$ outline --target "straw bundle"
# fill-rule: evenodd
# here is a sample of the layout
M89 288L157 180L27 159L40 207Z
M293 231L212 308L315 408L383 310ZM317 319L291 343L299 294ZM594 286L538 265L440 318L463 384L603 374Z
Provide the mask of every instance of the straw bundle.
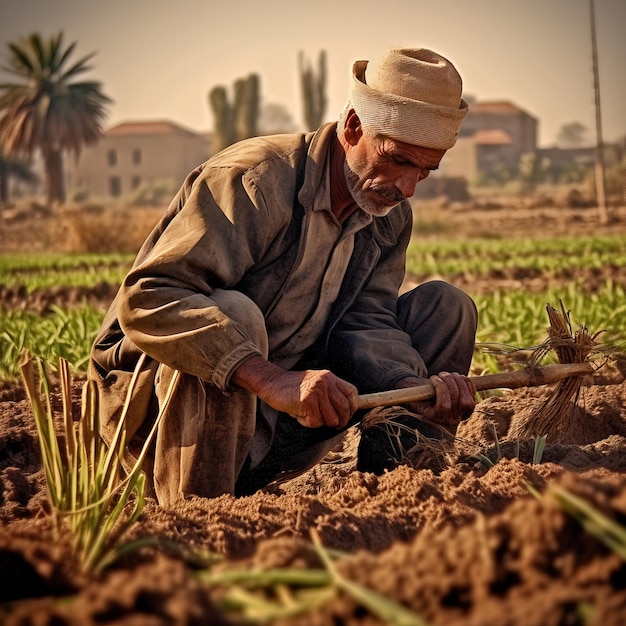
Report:
M585 414L578 402L584 377L578 376L563 379L559 381L555 391L525 422L512 422L507 439L524 439L545 436L552 443L566 443L579 428L589 428L584 419ZM585 326L580 326L574 332L569 315L561 303L560 311L548 304L547 311L550 325L547 330L548 338L531 354L530 367L538 367L538 363L552 350L556 353L560 364L588 363L592 355L596 354L600 346L596 339L603 331L598 332L592 335Z

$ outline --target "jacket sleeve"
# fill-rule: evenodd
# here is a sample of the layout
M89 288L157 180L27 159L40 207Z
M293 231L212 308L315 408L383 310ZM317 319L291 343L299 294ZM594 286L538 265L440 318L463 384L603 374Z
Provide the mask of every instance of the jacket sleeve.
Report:
M398 227L397 239L390 245L380 245L380 255L367 282L347 311L330 334L328 346L328 356L331 368L335 373L356 385L360 393L369 393L393 388L397 381L412 376L425 377L427 372L423 359L413 347L409 336L399 325L396 314L398 294L405 274L406 250L412 233L412 215L410 207L400 213L402 221Z
M213 383L222 389L226 389L232 372L244 360L260 352L247 336L245 329L224 314L211 298L214 288L227 288L237 283L262 254L271 230L268 215L261 195L252 183L247 185L240 173L226 168L199 168L190 177L174 202L174 216L145 251L141 251L135 264L125 279L118 295L118 315L121 328L130 341L151 357L162 363Z

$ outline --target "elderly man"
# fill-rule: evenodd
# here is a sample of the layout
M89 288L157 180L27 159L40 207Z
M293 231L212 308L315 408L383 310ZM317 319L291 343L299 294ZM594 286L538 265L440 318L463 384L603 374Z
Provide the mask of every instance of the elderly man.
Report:
M375 74L366 77L367 60L354 63L351 94L338 122L324 125L314 133L252 138L225 149L192 172L141 249L108 312L92 350L91 372L100 389L103 436L109 439L118 422L133 373L136 369L132 409L126 417L128 452L136 455L157 415L175 371L181 372L171 404L159 426L147 469L160 504L170 504L187 495L249 494L278 478L292 477L314 465L335 445L347 427L363 417L357 409L357 394L430 383L437 389L435 401L411 404L410 409L452 430L474 407L474 387L466 377L473 351L477 320L475 304L457 288L440 281L426 283L398 297L405 270L405 254L412 230L412 212L408 201L417 183L438 167L447 149L453 146L467 109L458 72L448 60L428 49L394 49L384 56ZM370 459L361 459L361 468L367 469Z

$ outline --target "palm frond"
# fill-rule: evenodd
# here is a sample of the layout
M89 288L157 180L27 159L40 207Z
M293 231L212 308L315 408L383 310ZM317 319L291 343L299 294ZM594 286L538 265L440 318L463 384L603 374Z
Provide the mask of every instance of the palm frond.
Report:
M34 66L33 61L24 49L20 48L17 44L9 43L8 46L12 53L11 64L13 68L12 73L24 76L25 75L30 75L34 70Z
M76 75L90 70L93 68L87 64L95 55L95 53L92 53L82 59L69 68L69 69L59 76L59 80L64 82L67 81Z
M34 71L38 70L42 71L50 68L50 56L46 48L46 46L38 34L34 33L30 37L28 41L33 52L37 65L35 65L33 69Z

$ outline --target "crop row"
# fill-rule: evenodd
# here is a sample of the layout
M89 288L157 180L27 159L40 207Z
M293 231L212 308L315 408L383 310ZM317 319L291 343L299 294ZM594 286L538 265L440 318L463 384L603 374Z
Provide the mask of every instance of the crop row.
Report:
M410 274L421 276L436 273L440 275L455 275L460 274L487 275L493 272L514 268L535 270L539 272L553 273L574 268L587 269L599 269L609 267L626 267L626 242L623 237L591 237L576 239L549 239L545 240L525 239L517 239L509 241L495 240L471 240L459 242L421 242L417 240L412 241L409 247L407 259L407 269Z
M407 261L407 273L416 276L427 276L435 274L442 276L473 275L478 277L512 269L531 270L553 275L568 270L579 269L626 268L626 241L620 236L590 237L563 239L539 239L521 238L508 241L498 240L424 241L414 238L409 247ZM119 284L132 263L132 255L36 255L0 256L0 284L9 287L24 286L28 292L41 288L56 286L79 286L90 287L101 282Z
M584 255L612 255L617 254L626 255L626 244L622 235L591 236L568 238L549 238L541 239L526 237L506 239L424 240L414 237L411 246L429 251L436 251L441 257L462 259L477 256L488 258L506 259L526 256L531 257L561 255L573 257Z
M591 333L606 331L602 337L603 342L618 347L626 345L626 291L624 287L608 281L595 293L586 293L576 289L574 285L538 294L516 291L500 291L487 295L474 296L479 312L479 326L477 336L477 348L472 369L476 371L496 371L499 365L481 347L486 344L496 344L524 349L537 345L546 338L548 322L546 304L559 308L561 303L570 311L573 324L585 326ZM0 379L11 379L17 377L19 356L25 347L54 366L59 356L67 360L75 372L86 371L90 346L101 323L104 313L101 309L85 306L69 309L54 307L51 314L40 316L27 311L0 311Z
M0 255L0 285L7 287L24 287L28 293L38 289L62 286L67 287L92 287L99 283L119 284L132 264L132 255L96 255L92 254L70 255Z

